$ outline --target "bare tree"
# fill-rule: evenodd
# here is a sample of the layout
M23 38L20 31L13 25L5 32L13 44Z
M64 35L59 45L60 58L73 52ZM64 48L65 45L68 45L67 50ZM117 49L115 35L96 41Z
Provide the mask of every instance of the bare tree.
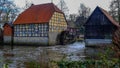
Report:
M69 16L69 20L73 22L77 21L76 20L77 15L75 14L70 14Z
M30 1L26 0L25 1L25 5L22 9L24 10L28 8L32 5L34 4Z
M110 8L110 13L114 19L118 22L119 22L120 25L120 1L120 0L112 0L109 8ZM119 26L113 34L113 36L112 41L115 46L112 48L116 51L116 55L119 59L120 57L120 26Z
M60 0L60 3L59 1L58 6L65 15L67 17L68 17L69 11L69 10L64 0Z
M80 6L78 12L79 16L77 18L75 23L77 27L83 27L83 25L86 21L90 14L90 8L85 6L84 4L80 4Z
M120 0L112 0L110 6L110 14L112 15L114 19L120 23Z
M70 14L68 20L67 18L68 26L71 27L76 27L75 24L76 19L77 15L75 14Z
M80 7L78 11L79 15L79 16L83 16L87 18L90 14L90 8L85 6L84 4L80 4Z
M116 56L120 58L120 28L119 28L114 32L113 36L113 40L112 38L113 43L115 46L113 48L116 53Z
M0 0L0 23L4 23L13 21L17 15L18 9L14 3L12 2L14 1L4 0Z

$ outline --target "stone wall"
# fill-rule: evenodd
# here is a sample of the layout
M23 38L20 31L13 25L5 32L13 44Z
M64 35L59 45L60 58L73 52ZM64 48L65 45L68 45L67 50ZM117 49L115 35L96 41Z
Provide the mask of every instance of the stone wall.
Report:
M53 45L57 44L57 37L59 33L60 35L60 32L49 32L49 45Z

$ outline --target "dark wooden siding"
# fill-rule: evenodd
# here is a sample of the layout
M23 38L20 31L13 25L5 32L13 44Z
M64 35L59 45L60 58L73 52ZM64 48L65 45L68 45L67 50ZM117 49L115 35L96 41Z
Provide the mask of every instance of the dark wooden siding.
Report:
M100 9L101 8L97 7L92 14L85 24L85 38L88 39L98 39L111 38L112 33L115 28L115 24L114 26L111 22Z

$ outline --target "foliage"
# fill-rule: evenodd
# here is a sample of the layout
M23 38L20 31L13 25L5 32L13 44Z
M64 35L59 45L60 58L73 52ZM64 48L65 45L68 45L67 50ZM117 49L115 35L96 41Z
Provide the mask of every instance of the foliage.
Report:
M30 62L25 62L26 66L26 68L40 68L40 64L37 62L32 61Z
M88 60L84 61L62 61L57 63L59 67L60 68L119 68L120 66L120 61L117 60L113 61L107 61L108 64L106 66L106 63L104 61L100 60ZM117 62L117 63L116 64L116 62Z
M5 64L4 63L3 68L9 68L8 65L9 64Z
M112 50L110 49L112 48L105 48L105 53L101 53L97 55L100 57L100 60L93 60L91 59L83 61L69 61L61 60L60 62L56 62L59 68L119 68L120 66L120 59L115 58L111 58L111 54L112 56L114 51Z

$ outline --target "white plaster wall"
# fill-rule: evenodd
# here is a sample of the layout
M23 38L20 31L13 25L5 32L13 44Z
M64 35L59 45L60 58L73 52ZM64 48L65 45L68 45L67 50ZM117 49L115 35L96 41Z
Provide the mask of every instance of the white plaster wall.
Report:
M107 44L112 43L112 39L85 39L85 44L88 45L101 44Z
M17 44L27 44L40 45L48 45L48 37L14 37L14 43Z
M10 43L11 41L11 36L4 36L3 39L4 43Z

